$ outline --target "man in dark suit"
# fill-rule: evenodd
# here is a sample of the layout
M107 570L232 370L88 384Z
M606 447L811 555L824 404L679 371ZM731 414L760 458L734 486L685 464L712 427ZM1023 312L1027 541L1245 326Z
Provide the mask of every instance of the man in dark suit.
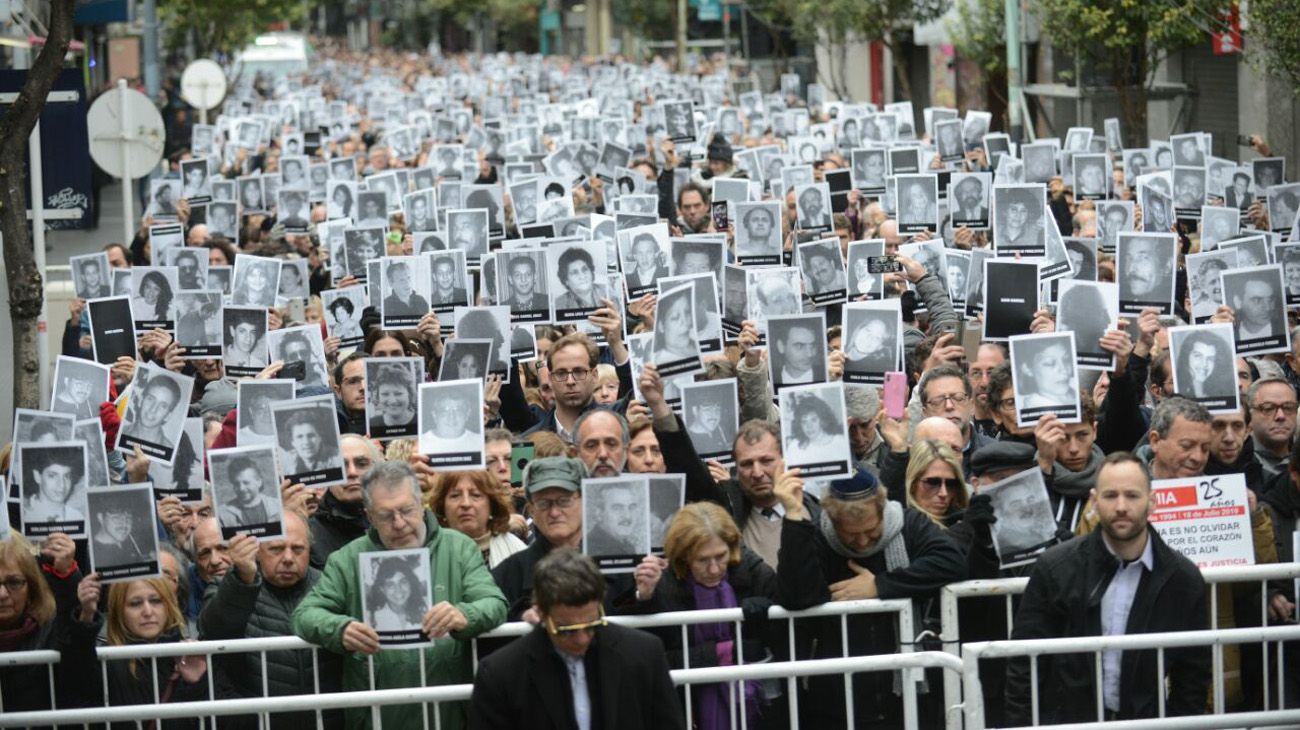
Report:
M479 664L469 711L470 730L615 730L685 730L684 715L672 683L662 642L650 634L606 623L602 606L606 586L593 560L567 548L551 552L535 566L533 591L540 621L533 631L490 655Z
M549 303L546 294L536 291L536 263L527 253L510 257L508 267L508 276L500 287L503 292L502 303L510 306L512 312L548 311Z

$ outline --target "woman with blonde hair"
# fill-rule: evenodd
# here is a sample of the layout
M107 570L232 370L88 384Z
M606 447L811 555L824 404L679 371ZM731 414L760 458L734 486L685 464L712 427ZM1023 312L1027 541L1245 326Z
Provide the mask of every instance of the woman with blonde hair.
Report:
M665 557L647 556L635 570L636 601L626 612L647 613L744 607L747 616L742 642L737 641L731 623L696 624L689 632L689 667L723 666L764 661L772 654L766 647L780 645L766 639L768 627L763 619L777 596L776 572L755 553L743 546L741 532L725 509L708 501L688 504L676 513L665 534ZM742 692L731 694L734 688L724 684L693 686L695 727L705 730L731 728L730 696L744 697L743 706L753 728L761 705L757 683L746 682ZM683 666L682 632L676 629L654 630L664 642L670 663L675 667Z
M84 705L99 705L106 693L110 706L201 701L213 699L208 690L207 659L202 654L155 660L113 660L107 662L107 692L103 687L95 650L96 638L104 627L109 647L182 642L186 622L169 579L160 577L115 583L109 588L105 614L98 611L101 586L98 574L90 574L78 584L77 595L80 607L71 628L63 661L77 667L83 675L74 685L83 695ZM153 726L169 730L205 727L209 722L196 718L166 720ZM232 691L219 684L216 700L234 696ZM134 722L112 723L113 728L136 727Z
M528 545L510 532L510 520L512 509L511 497L495 476L484 470L441 472L434 476L428 504L440 524L463 533L475 540L489 569L494 568L511 555L525 549Z
M905 475L907 487L907 507L920 511L941 527L949 527L965 511L969 501L960 458L947 444L931 439L923 439L913 445Z

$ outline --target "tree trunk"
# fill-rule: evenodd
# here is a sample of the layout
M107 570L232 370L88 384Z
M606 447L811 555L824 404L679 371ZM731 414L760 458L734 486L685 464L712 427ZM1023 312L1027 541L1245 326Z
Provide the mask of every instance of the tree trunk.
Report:
M39 372L46 364L39 361L37 343L37 329L44 296L42 273L37 269L26 217L28 188L24 159L30 135L41 113L49 93L63 66L63 60L70 43L75 0L52 0L46 43L32 64L21 92L0 121L0 233L3 237L3 254L7 269L10 313L13 332L13 403L16 408L40 408ZM39 198L32 205L44 204Z

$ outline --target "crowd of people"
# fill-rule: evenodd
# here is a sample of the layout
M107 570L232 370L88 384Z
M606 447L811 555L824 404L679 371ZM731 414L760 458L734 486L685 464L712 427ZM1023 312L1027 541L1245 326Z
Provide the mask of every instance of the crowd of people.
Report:
M1158 163L1171 143L1113 129L1015 149L978 112L830 100L822 87L787 78L770 94L708 59L681 75L661 64L347 53L327 44L305 76L254 79L232 90L213 126L192 125L193 144L174 144L171 181L204 160L209 174L177 198L164 177L135 239L81 260L50 413L22 412L3 461L9 475L9 539L0 541L0 651L59 649L54 682L27 668L0 668L5 712L472 683L472 701L439 705L441 728L686 728L683 692L690 692L692 727L717 730L745 712L750 727L786 727L793 690L804 727L845 726L844 677L672 687L668 669L895 652L937 633L939 590L966 579L1030 576L1010 629L1002 598L963 602L962 640L1105 635L1207 628L1210 602L1199 569L1152 526L1153 481L1244 474L1254 562L1289 562L1300 501L1300 447L1295 440L1300 332L1278 331L1282 347L1258 346L1274 311L1295 321L1265 255L1246 290L1192 291L1184 258L1207 247L1185 204L1162 230L1144 227L1144 201L1172 198L1170 174L1192 162ZM1209 649L1184 650L1138 651L1060 657L985 663L986 721L1029 725L1032 676L1039 682L1037 719L1049 722L1111 720L1212 711ZM1239 210L1239 226L1213 242L1244 257L1251 236L1285 247L1284 200L1263 188L1224 202L1250 158L1211 170L1225 141L1184 134L1201 169L1201 206ZM1002 288L972 262L1010 251L1048 272L1011 336L1067 334L1024 352L984 334ZM96 647L298 635L321 649L110 662L102 673ZM1217 627L1294 621L1292 585L1218 586ZM768 610L870 598L911 600L919 636L900 636L888 614L800 620L794 641ZM852 712L860 727L902 727L901 673L854 674ZM1227 651L1226 711L1265 707L1258 644ZM608 622L608 616L738 607L745 620L637 632ZM1088 286L1139 306L1072 330L1056 294ZM218 293L207 345L170 327L193 292ZM144 484L154 502L145 515L84 496ZM405 704L377 709L387 727L418 727L433 709ZM524 638L480 640L477 672L469 641L510 620L535 626ZM327 727L368 727L372 707L323 712ZM234 237L214 231L208 205L239 202ZM111 329L114 298L128 298L126 349ZM177 222L185 231L180 245L155 246L158 224ZM1074 195L1072 154L1101 165L1080 176L1088 197ZM1171 337L1179 325L1232 330L1223 338ZM308 712L270 714L274 728L315 723ZM1144 235L1175 242L1168 260L1152 260ZM923 727L943 722L942 701L920 703ZM1130 288L1168 280L1169 294L1123 295ZM917 691L939 698L939 674L929 672ZM72 464L48 444L83 444ZM1214 298L1208 318L1192 317L1201 294ZM217 726L255 726L260 718L233 716ZM734 220L755 250L736 250ZM895 202L895 175L910 180ZM1127 218L1098 215L1117 203Z

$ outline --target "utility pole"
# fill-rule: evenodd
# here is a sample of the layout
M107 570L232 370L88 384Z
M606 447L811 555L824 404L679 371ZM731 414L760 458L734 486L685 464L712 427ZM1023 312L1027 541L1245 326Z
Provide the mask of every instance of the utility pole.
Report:
M676 35L676 67L678 73L686 73L686 51L687 19L688 13L687 0L677 0Z
M1024 121L1021 117L1022 109L1020 102L1022 95L1021 83L1022 79L1020 35L1020 13L1019 0L1004 0L1005 18L1005 33L1007 69L1008 107L1009 135L1012 142L1019 143L1022 139Z
M156 0L144 0L143 6L144 50L144 78L147 95L151 101L156 101L160 90L159 67L159 49L158 26Z

